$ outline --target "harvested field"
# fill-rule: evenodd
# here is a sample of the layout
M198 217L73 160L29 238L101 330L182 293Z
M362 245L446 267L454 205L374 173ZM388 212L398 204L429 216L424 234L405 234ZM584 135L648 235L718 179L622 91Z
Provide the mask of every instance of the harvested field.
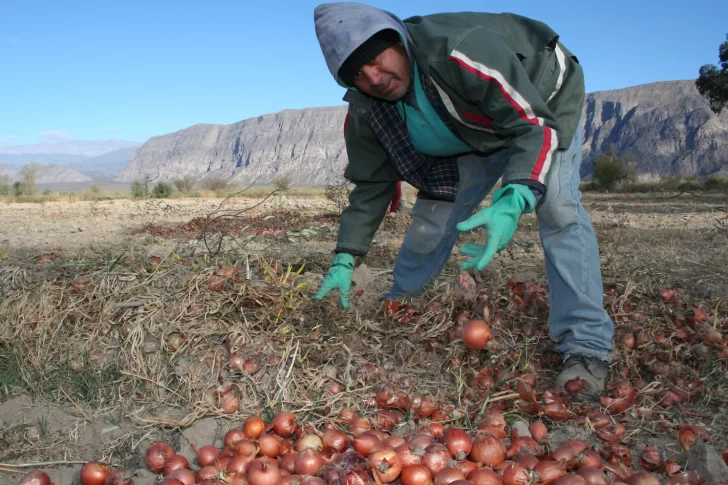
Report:
M658 451L663 463L650 470L663 483L723 483L728 481L728 299L728 199L717 195L586 195L584 201L596 228L602 256L606 306L616 323L616 351L610 371L610 386L600 402L583 402L552 387L560 362L546 329L549 301L535 216L525 216L512 244L482 272L460 275L461 256L454 253L437 287L418 300L380 304L377 297L391 285L391 269L409 221L408 210L386 218L372 248L355 273L351 308L342 311L334 294L321 302L310 298L327 268L336 239L338 217L334 206L324 198L193 199L0 205L0 484L16 483L27 470L44 469L57 485L78 483L82 464L95 459L132 474L137 485L157 484L161 476L148 472L143 458L151 442L164 440L199 469L192 445L222 445L226 433L257 413L268 423L280 412L292 412L305 431L330 425L352 432L339 416L347 407L393 434L408 435L435 421L472 432L501 412L505 419L505 445L517 460L515 430L541 419L550 432L531 452L545 458L570 439L581 439L599 455L611 480L627 482L629 473L651 469L642 454L649 445ZM459 322L472 318L488 320L494 337L483 351L469 350L458 336ZM422 395L436 408L435 420L410 406ZM380 406L395 413L397 425L381 417ZM462 237L458 244L484 237L482 232ZM469 277L476 283L476 291L462 291ZM400 405L403 392L411 404ZM406 208L415 199L407 192Z

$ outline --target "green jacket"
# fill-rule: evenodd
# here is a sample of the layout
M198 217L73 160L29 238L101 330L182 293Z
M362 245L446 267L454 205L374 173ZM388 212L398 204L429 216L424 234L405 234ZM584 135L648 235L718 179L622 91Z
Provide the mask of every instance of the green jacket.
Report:
M558 40L558 35L544 23L513 14L497 14L466 12L412 17L404 20L409 40L409 51L422 73L434 82L460 137L473 148L474 153L486 156L502 150L506 151L507 160L503 183L527 181L545 191L545 178L556 150L568 148L581 117L585 95L583 71L576 58ZM345 139L349 163L344 176L356 185L350 196L350 203L342 214L336 250L365 254L384 217L399 175L365 121L371 98L355 90L348 90L343 99L349 103Z

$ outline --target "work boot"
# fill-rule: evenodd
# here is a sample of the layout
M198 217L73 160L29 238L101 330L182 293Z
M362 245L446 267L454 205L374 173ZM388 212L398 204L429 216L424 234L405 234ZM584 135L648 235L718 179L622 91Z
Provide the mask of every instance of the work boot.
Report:
M575 354L568 357L564 363L563 368L556 380L555 384L557 388L561 387L568 392L574 394L580 394L592 399L598 398L599 394L604 390L609 363L599 359L578 354Z

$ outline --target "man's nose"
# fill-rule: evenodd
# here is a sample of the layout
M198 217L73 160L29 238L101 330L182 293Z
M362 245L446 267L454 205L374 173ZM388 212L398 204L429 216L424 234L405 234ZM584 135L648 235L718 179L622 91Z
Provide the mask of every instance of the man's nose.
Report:
M377 66L370 66L366 65L362 67L361 72L368 84L375 86L378 85L382 77L382 73Z

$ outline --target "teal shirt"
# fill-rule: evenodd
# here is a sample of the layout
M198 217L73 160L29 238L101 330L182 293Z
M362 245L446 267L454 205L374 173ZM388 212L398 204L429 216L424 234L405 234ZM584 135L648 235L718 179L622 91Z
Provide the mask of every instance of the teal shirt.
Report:
M413 74L414 82L414 105L403 101L396 103L400 114L406 121L408 131L414 146L418 152L428 155L441 157L452 156L473 151L473 148L462 141L450 131L440 118L432 106L424 92L416 64L415 62Z

